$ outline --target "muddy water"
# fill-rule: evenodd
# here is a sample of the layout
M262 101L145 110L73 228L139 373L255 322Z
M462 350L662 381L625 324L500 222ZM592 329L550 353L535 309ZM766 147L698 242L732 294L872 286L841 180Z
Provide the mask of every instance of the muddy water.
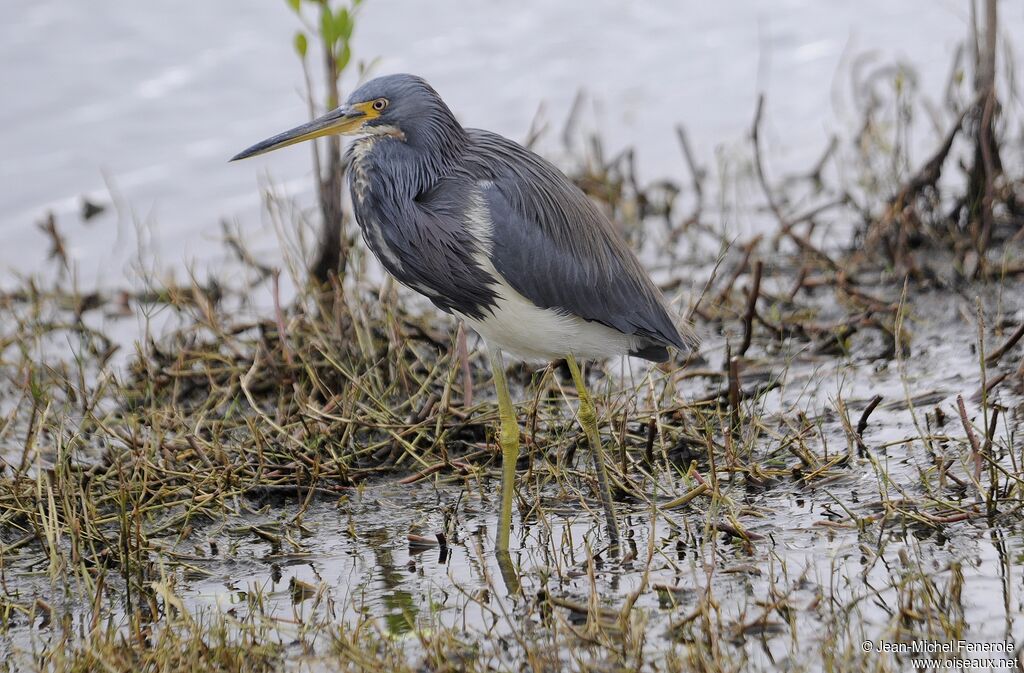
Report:
M220 263L219 219L237 217L249 242L272 264L280 259L276 236L260 213L259 181L268 178L310 202L309 153L301 148L230 166L225 160L242 147L305 118L300 68L290 46L296 22L280 0L244 4L191 3L186 11L173 1L84 3L67 0L11 3L0 26L0 80L4 101L0 113L0 283L13 270L28 273L43 270L49 242L33 225L46 210L54 210L81 280L118 284L136 278L133 262L142 250L149 266L182 272L194 262L199 273ZM830 130L850 124L843 65L854 54L872 54L878 62L905 60L920 70L923 91L941 92L953 47L965 34L967 8L954 0L784 1L769 5L753 0L722 4L663 0L626 7L613 0L517 3L514 10L496 2L380 0L365 3L357 31L356 58L377 59L374 72L413 71L428 76L465 122L522 139L540 107L556 136L580 88L593 95L585 116L613 147L636 146L645 176L678 175L683 166L672 136L675 123L686 123L703 163L714 165L714 147L746 136L758 90L768 93L767 133L776 166L804 165L821 151ZM83 224L78 215L82 193L119 207ZM1006 21L1020 20L1019 11L1007 4Z
M443 476L408 487L389 482L354 490L341 502L319 502L302 516L303 534L291 522L298 508L281 502L251 504L251 514L188 540L202 552L188 561L193 570L176 569L176 589L192 609L230 611L242 618L259 596L260 614L273 617L284 641L295 635L295 622L325 619L354 623L366 615L377 617L386 637L408 641L415 661L417 637L443 624L494 642L523 628L521 620L540 590L584 605L596 594L602 605L617 608L642 584L649 547L654 550L647 586L635 604L657 653L676 648L670 627L694 609L711 575L727 638L755 670L776 670L780 663L817 670L827 628L841 642L858 648L865 639L887 638L902 605L892 586L919 567L942 588L950 581L952 563L963 567L965 638L977 642L1024 641L1024 595L1018 590L1024 580L1024 539L1016 526L991 526L982 519L945 526L870 524L861 532L848 518L875 515L880 500L924 495L918 474L935 464L916 427L937 407L947 415L946 427L932 427L932 435L962 437L955 411L956 394L969 399L981 382L972 345L976 329L960 317L974 306L971 300L924 294L911 303L908 324L914 335L910 356L901 361L820 357L786 346L750 367L781 381L781 386L747 409L784 434L783 420L805 411L818 430L807 438L808 449L824 459L848 452L847 438L834 406L841 396L855 420L874 393L885 395L864 435L871 456L857 459L824 483L784 478L762 490L723 481L723 492L744 509L738 520L756 539L749 548L723 536L708 537L704 526L717 517L702 498L685 508L652 516L646 509L621 509L627 541L622 559L607 553L596 503L584 484L577 493L536 492L527 482L519 484L524 498L542 503L539 515L513 521L514 574L504 573L492 550L497 505L493 485ZM1022 399L1009 388L999 387L989 401L1005 409L998 436L1019 449ZM773 586L786 595L799 638L793 639L786 621L771 611L765 624L750 625L774 599L768 590ZM794 466L794 456L779 450L777 436L756 440L751 461ZM408 534L432 537L445 526L446 516L454 520L447 550L410 546ZM954 470L963 475L964 443L936 441L933 450L957 461ZM269 531L289 531L296 544L272 544L252 533L250 525ZM709 334L704 354L711 360L722 354L722 339ZM686 489L670 478L656 484L666 495ZM870 354L877 345L865 336L856 351ZM996 293L981 292L982 302L994 306ZM495 644L491 657L514 657ZM296 596L295 580L313 588ZM580 454L577 467L586 473L590 462ZM976 402L967 403L972 416L979 414ZM1024 307L1005 304L1008 315Z
M920 475L934 468L936 455L954 461L951 472L962 477L971 470L954 400L962 394L977 425L984 425L975 394L981 383L972 317L976 298L987 308L989 324L1024 312L1024 286L968 288L962 293L917 293L909 300L906 325L913 337L905 359L876 359L885 345L870 332L853 336L852 356L818 355L801 342L755 343L743 381L778 380L781 385L744 409L769 429L740 460L791 471L800 461L779 445L801 411L815 429L804 436L808 449L822 461L847 453L849 444L835 405L841 397L855 421L874 394L884 395L863 436L870 451L824 479L802 482L795 473L754 489L722 472L722 492L736 505L715 511L703 497L680 509L657 513L622 505L620 514L626 540L623 558L607 553L597 504L585 482L571 477L566 492L537 488L520 472L520 496L541 508L525 521L516 513L513 534L514 575L504 572L493 551L497 503L495 482L442 475L410 486L389 479L351 490L340 501L316 500L295 525L300 506L289 498L241 501L240 514L197 527L176 546L173 534L154 542L172 548L161 577L195 614L226 612L241 620L248 615L288 644L314 621L355 623L368 616L376 619L383 636L407 645L412 662L422 656L418 639L441 626L458 628L489 657L515 662L514 634L536 625L538 592L585 605L595 595L602 605L618 609L644 582L648 549L653 550L646 587L635 603L634 617L643 621L652 659L688 647L674 639L674 625L691 613L709 585L719 607L728 652L749 662L746 670L823 669L822 654L892 636L907 595L893 586L924 572L945 596L958 566L963 575L962 606L967 640L1024 642L1023 539L1018 516L1011 513L936 526L906 518L857 526L851 519L877 515L880 502L922 498L930 494ZM38 595L74 616L75 625L89 621L90 598L48 582L39 550L31 544L5 556L5 573L21 597ZM1001 447L1013 446L1020 464L1023 399L1008 381L994 389L988 403L1002 408L996 439L1000 463L1012 470L1014 461ZM0 654L22 657L51 632L20 621L0 637ZM754 539L749 547L706 528L731 512ZM724 356L724 336L704 327L702 355L716 368ZM670 498L688 489L666 469L644 487ZM410 547L409 534L431 537L444 528L447 516L452 522L447 549ZM690 381L683 394L692 398L715 391L714 382ZM320 666L316 653L296 651L294 662ZM570 658L585 642L569 639L558 654ZM757 620L784 593L788 616L773 611ZM574 468L589 474L590 459L580 451ZM950 488L940 496L961 504L963 495ZM699 451L693 456L705 476L710 466ZM946 416L945 426L935 425L936 407ZM928 448L920 438L923 432L936 438ZM252 528L282 539L277 544Z

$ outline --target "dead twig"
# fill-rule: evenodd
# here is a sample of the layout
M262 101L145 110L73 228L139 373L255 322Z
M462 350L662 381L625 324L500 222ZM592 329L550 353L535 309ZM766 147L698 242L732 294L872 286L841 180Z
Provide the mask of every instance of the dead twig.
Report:
M962 424L972 448L971 454L974 465L974 482L980 483L982 464L982 454L978 439L968 418L964 402L962 395L957 395L957 405Z
M759 295L763 269L763 264L761 260L757 260L754 264L753 276L743 320L744 330L744 335L742 343L738 353L741 356L745 355L750 346L752 341L753 323L757 300Z
M989 354L985 359L985 363L990 366L995 364L1015 345L1024 337L1024 322L1022 322L1006 341L996 349Z

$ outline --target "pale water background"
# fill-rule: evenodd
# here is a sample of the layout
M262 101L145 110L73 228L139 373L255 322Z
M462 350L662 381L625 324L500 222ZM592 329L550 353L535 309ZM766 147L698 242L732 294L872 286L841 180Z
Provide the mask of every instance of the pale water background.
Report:
M44 273L48 241L34 225L48 209L56 213L82 284L119 285L140 249L162 269L209 268L221 261L219 218L235 219L261 257L273 263L278 255L276 237L260 216L259 180L268 178L308 202L311 195L309 150L294 149L230 166L226 159L251 143L306 119L300 64L290 45L298 23L282 0L235 2L16 0L6 5L0 41L0 284L13 273ZM967 33L968 3L951 0L813 0L627 3L604 0L545 2L366 0L357 24L356 59L379 59L373 72L411 71L429 78L466 125L490 128L516 139L524 138L540 106L557 133L581 88L592 97L586 111L612 146L636 146L644 178L686 175L672 127L684 122L704 165L713 165L716 145L740 141L749 130L758 91L767 92L766 131L776 166L811 162L823 150L830 132L852 123L852 111L842 103L849 79L842 66L855 55L876 51L878 61L904 60L919 69L924 91L940 96L954 48ZM110 211L86 224L79 216L81 194L109 204L111 186L128 210ZM1006 31L1022 22L1023 6L1003 2Z

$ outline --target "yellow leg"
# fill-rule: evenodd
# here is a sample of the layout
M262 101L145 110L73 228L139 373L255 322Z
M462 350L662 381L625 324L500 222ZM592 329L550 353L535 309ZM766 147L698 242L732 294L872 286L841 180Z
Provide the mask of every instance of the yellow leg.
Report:
M504 365L501 351L494 348L488 348L495 385L497 392L500 421L499 442L502 452L501 506L497 534L496 547L499 552L508 552L510 535L516 468L519 452L519 427L505 375Z
M599 434L596 411L586 386L585 380L573 355L569 355L566 360L576 387L579 399L578 419L588 439L592 453L598 484L599 496L606 515L609 536L614 545L619 539L619 531L612 498L609 479L604 459L602 446Z

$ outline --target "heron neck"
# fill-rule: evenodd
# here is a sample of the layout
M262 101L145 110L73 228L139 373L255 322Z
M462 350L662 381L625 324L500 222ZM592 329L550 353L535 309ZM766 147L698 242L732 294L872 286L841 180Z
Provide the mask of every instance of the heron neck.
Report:
M451 174L460 163L468 141L468 136L458 124L452 127L437 127L429 129L419 129L403 138L388 136L368 137L357 141L353 167L357 174L362 173L371 189L383 188L390 192L390 196L400 198L413 198L431 187L441 179Z

